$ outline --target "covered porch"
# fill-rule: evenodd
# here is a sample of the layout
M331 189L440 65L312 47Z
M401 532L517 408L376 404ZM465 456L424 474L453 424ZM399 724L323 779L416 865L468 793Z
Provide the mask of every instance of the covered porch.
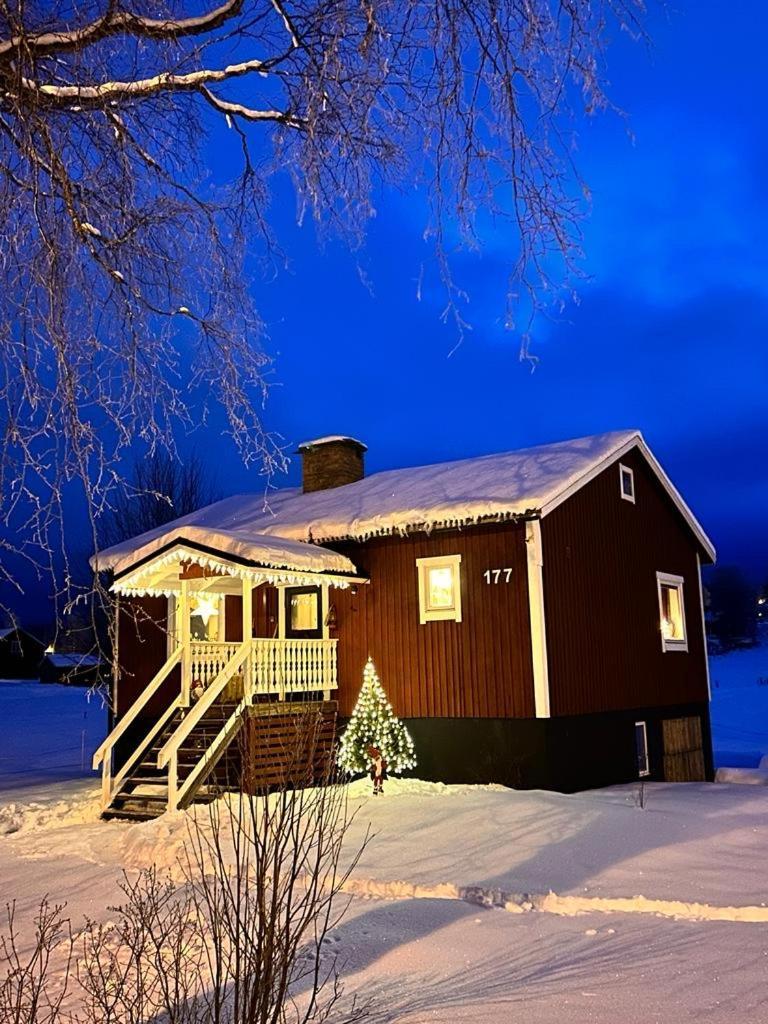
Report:
M183 536L166 537L126 556L127 565L115 564L113 590L123 604L146 597L167 599L167 657L161 668L127 708L118 707L118 723L94 755L94 768L102 768L102 810L116 810L133 793L135 780L162 785L165 805L170 809L189 804L225 750L239 732L246 713L272 702L331 701L337 686L336 640L331 634L333 589L363 582L352 563L343 555L314 545L268 537L247 541L230 533L213 539L209 530L203 545L190 527ZM137 724L147 720L147 708L162 688L166 694L170 680L179 680L173 697L163 713L147 724L147 731L123 763L115 766L115 746L136 732ZM255 601L265 603L268 591L273 609L259 636L254 635ZM186 764L190 747L201 752L192 766ZM120 635L118 630L116 660L119 664Z

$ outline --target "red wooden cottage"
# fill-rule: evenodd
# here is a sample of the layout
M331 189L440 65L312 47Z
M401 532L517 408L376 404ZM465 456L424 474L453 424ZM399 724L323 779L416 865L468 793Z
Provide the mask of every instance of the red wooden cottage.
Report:
M94 568L112 571L119 604L113 703L116 725L94 758L103 770L104 811L122 813L182 806L204 792L215 763L247 722L267 723L311 701L346 718L354 707L367 657L372 657L393 706L414 737L421 777L452 782L496 781L516 786L573 790L636 779L703 779L712 776L708 680L700 569L716 555L705 533L637 431L613 433L451 463L364 475L364 444L349 437L327 437L301 445L303 487L228 498L95 556Z

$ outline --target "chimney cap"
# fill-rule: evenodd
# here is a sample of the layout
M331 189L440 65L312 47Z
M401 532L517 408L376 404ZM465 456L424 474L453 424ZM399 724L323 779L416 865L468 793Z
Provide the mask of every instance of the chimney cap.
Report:
M321 447L328 444L339 443L355 446L361 453L367 451L367 446L362 442L357 439L350 436L340 435L330 435L302 442L297 447L297 452L300 453Z

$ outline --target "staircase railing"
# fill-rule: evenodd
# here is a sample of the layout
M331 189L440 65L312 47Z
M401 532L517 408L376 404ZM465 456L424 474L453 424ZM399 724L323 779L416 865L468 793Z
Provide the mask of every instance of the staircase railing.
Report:
M322 691L327 700L337 685L337 641L333 639L268 639L250 638L241 644L227 643L194 642L177 648L96 751L93 758L94 770L102 764L102 810L109 806L125 779L170 720L176 710L189 707L189 698L183 685L179 694L149 731L113 778L112 773L113 750L117 742L126 732L175 667L181 664L199 695L176 729L160 750L157 761L158 768L168 767L168 808L177 808L193 790L217 754L219 745L230 740L245 707L258 695L276 695L282 701L291 693ZM180 747L224 692L234 677L242 669L242 689L238 686L236 696L239 700L237 707L181 786L178 781L178 755Z
M168 809L176 809L179 804L178 779L178 753L181 746L193 730L215 703L238 670L244 668L244 675L249 675L251 646L250 641L244 641L237 649L237 653L225 665L205 691L158 753L157 764L159 768L168 766ZM245 679L244 692L248 693L250 688L249 680Z
M119 784L138 758L140 750L145 749L146 743L141 743L130 759L121 769L117 777L112 779L113 748L157 691L173 669L182 661L182 648L177 648L130 707L117 724L94 753L91 766L95 770L102 765L102 787L101 794L102 810L108 807ZM178 696L161 720L165 724L174 710L181 704ZM156 736L158 726L154 725L152 732Z
M229 744L243 724L245 711L249 703L248 699L244 697L235 708L223 726L204 752L202 756L177 791L176 805L179 809L187 806L199 785L204 779L208 771L214 766L225 746Z

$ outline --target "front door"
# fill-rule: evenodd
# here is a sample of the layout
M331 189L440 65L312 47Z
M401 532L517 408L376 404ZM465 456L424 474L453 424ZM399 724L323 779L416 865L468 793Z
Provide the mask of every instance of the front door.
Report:
M322 592L320 587L309 586L307 587L290 587L284 589L285 631L285 638L290 639L319 639L323 637Z

